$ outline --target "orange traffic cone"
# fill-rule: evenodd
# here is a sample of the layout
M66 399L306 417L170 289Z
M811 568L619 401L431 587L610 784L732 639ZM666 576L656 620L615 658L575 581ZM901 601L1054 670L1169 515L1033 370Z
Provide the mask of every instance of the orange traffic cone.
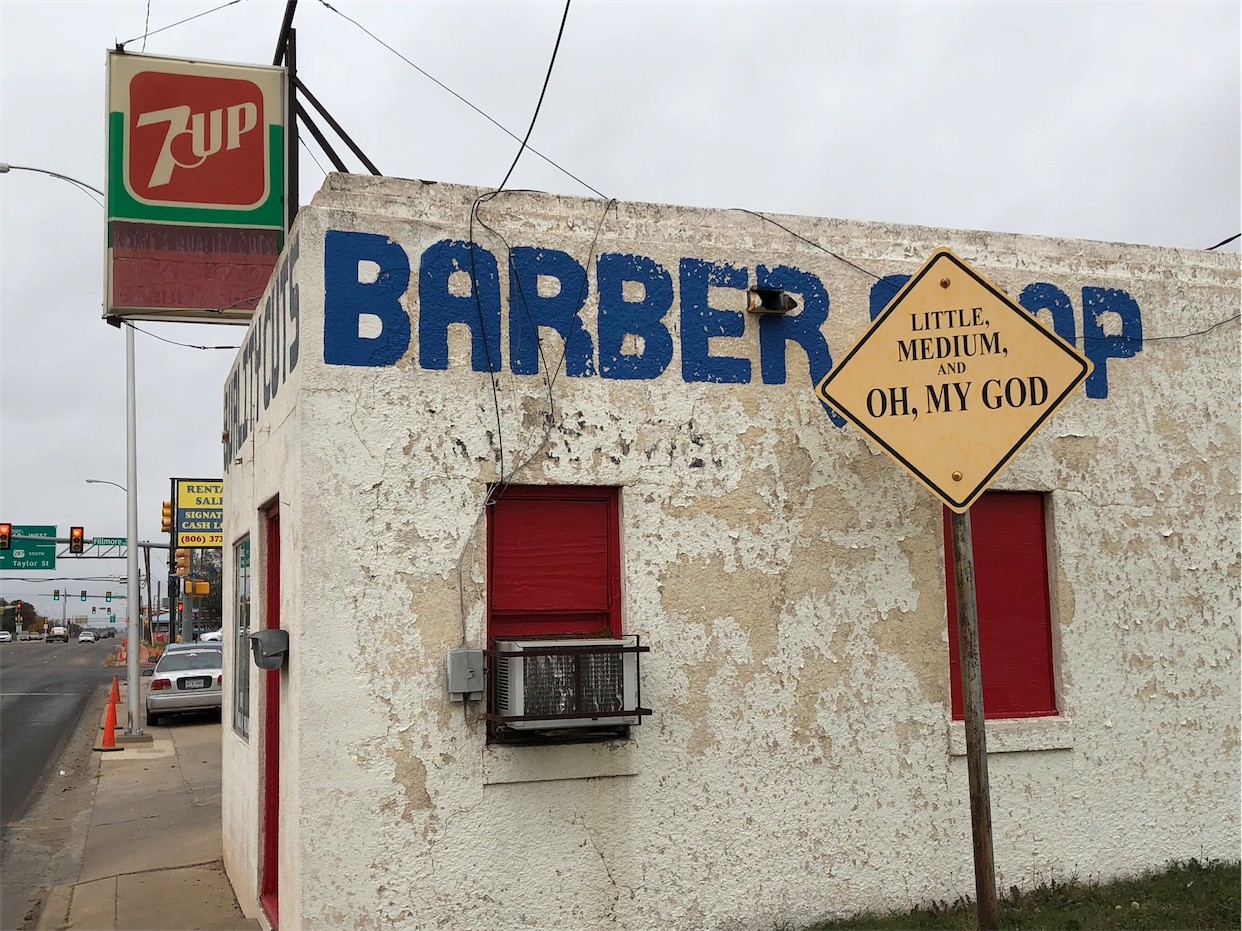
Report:
M108 702L102 737L100 745L94 748L99 751L121 751L123 747L117 747L115 739L116 721L116 704L110 701Z
M119 699L120 697L118 676L114 675L109 698L110 703L115 704L119 703Z

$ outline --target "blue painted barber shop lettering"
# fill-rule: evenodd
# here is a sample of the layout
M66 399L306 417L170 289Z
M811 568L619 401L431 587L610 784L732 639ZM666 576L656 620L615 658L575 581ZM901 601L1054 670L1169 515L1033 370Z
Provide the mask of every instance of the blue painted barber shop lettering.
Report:
M471 367L476 371L500 371L505 357L514 375L537 375L541 365L537 334L540 326L555 330L563 340L565 373L569 376L648 380L661 376L673 362L676 339L683 381L725 384L750 384L755 375L752 358L712 351L712 337L741 337L752 320L758 327L758 376L764 385L786 383L786 346L793 341L806 355L808 384L817 384L834 364L822 329L831 307L828 291L816 275L788 265L756 265L753 275L748 267L689 258L678 261L676 295L671 271L647 256L618 253L599 254L595 269L598 306L596 334L589 332L579 314L589 295L588 275L581 263L564 251L525 246L512 249L508 270L507 357L501 346L502 293L496 256L480 245L450 240L437 241L420 254L416 272L405 249L382 235L328 230L325 243L324 361L331 365L392 366L408 351L413 334L411 318L400 302L413 286L417 290L418 366L431 372L449 367L448 330L454 324L466 327L471 335ZM778 289L797 296L800 308L796 314L754 316L709 305L710 288L746 290L752 287ZM1072 308L1065 324L1066 298L1059 304L1052 285L1030 285L1039 289L1036 309L1051 308L1058 335L1074 341ZM1100 309L1122 312L1132 305L1133 323L1123 323L1124 336L1141 329L1137 305L1123 292L1097 290ZM1125 339L1088 350L1100 374L1101 398L1107 394L1104 359L1135 354ZM874 286L871 300L895 293L892 275ZM359 323L368 316L380 325L377 336L362 336ZM677 303L676 338L667 317ZM559 287L539 289L539 279L554 279ZM844 422L828 409L834 423Z

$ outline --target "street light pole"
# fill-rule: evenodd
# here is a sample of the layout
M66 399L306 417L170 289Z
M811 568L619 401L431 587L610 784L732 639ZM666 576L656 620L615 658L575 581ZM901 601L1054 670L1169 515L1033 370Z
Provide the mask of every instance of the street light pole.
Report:
M140 681L140 633L139 614L140 598L138 560L137 463L134 330L128 323L125 327L126 340L127 446L127 593L127 735L140 735L142 731L139 713Z
M86 479L88 484L106 484L120 489L127 494L127 621L126 636L127 720L126 735L138 735L142 733L139 715L141 622L140 617L140 581L138 567L136 432L136 409L134 383L134 345L133 328L126 325L127 398L127 485L122 485L108 480Z
M127 735L138 735L142 733L138 712L140 687L139 652L139 623L136 611L139 604L137 505L136 420L134 338L132 325L126 324L126 361L127 481L126 488L128 500L127 531L128 568L127 605L129 616L127 627ZM106 194L98 188L64 174L37 167L13 165L0 161L0 173L18 170L37 172L72 184L88 194L92 192L106 198Z
M90 479L89 478L84 481L89 484L107 484L120 489L128 493L126 487L114 482L106 480Z

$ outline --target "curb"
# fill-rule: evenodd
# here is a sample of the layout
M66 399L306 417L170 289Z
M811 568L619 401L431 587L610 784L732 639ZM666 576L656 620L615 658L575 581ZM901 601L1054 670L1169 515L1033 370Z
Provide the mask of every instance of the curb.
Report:
M39 920L36 926L36 931L58 931L67 927L72 900L73 885L56 885L49 890L40 910Z

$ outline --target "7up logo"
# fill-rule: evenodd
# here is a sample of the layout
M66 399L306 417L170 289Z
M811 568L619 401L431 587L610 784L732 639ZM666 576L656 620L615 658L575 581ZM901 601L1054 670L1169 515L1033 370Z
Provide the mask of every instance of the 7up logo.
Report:
M197 75L143 71L131 79L127 133L126 185L141 202L246 209L264 201L269 191L267 129L264 118L262 90L248 80Z

